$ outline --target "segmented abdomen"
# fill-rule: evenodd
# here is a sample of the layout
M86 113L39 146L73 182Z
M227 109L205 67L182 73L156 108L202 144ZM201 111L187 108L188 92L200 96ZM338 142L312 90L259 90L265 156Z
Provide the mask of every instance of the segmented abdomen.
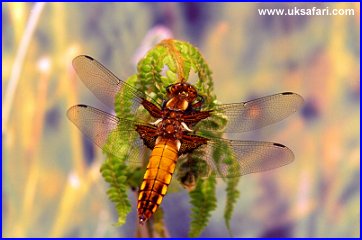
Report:
M143 181L140 187L138 199L138 210L139 222L142 223L149 219L156 211L158 207L161 203L167 191L168 186L170 183L175 168L178 155L177 146L177 140L173 140L159 137L158 142L152 151L147 168L146 172L145 172Z

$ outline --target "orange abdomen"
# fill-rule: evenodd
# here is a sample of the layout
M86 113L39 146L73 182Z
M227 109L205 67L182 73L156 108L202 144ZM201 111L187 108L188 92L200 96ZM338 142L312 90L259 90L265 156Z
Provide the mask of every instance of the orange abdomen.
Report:
M176 162L178 157L177 144L177 140L173 140L160 137L158 142L152 151L147 168L146 172L145 172L143 181L140 187L138 199L138 214L140 223L142 223L149 219L156 211L158 207L161 203L167 191L168 185L169 185L174 171L176 166Z

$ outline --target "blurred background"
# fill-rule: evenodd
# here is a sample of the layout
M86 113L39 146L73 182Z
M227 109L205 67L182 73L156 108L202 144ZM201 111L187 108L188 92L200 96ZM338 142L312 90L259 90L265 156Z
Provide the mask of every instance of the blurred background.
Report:
M66 118L65 113L70 106L80 102L106 109L77 77L70 63L76 55L85 54L95 57L123 80L136 72L136 62L152 47L162 39L171 37L189 42L198 47L212 70L217 98L224 103L238 102L284 91L296 92L305 98L303 109L280 123L250 133L228 136L235 139L256 139L281 143L292 149L296 160L289 165L271 172L247 175L241 178L239 185L240 195L231 224L234 237L360 237L360 7L359 3L119 3L2 3L2 158L2 227L3 237L131 237L135 235L136 223L136 199L130 194L133 210L124 226L118 228L111 225L117 220L115 209L105 194L107 187L98 170L104 158L100 150L82 136L80 131ZM167 228L171 237L186 237L188 232L190 207L187 191L168 194L163 203ZM290 8L304 8L354 9L355 16L259 16L257 9ZM217 190L218 206L201 237L229 237L223 218L225 199L225 184L219 180Z

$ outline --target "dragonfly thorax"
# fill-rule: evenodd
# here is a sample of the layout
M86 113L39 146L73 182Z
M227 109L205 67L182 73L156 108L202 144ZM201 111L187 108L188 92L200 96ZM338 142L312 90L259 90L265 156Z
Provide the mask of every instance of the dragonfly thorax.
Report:
M184 115L183 111L176 111L168 109L165 109L161 118L152 123L151 124L157 127L157 131L156 132L157 135L174 139L182 139L183 134L187 131L189 132L192 131L189 127L184 121Z
M158 125L158 130L157 128L158 135L165 137L173 138L176 139L181 139L184 130L182 124L182 123L179 119L168 117L163 119L162 119Z

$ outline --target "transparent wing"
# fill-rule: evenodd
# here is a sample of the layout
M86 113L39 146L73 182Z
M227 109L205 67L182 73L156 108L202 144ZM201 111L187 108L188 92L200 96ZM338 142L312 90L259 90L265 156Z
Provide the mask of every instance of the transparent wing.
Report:
M111 154L119 158L127 157L128 162L141 163L146 159L149 152L135 130L135 122L127 119L120 119L112 115L95 108L85 105L77 105L72 107L67 111L67 115L70 120L89 138L98 146L106 152ZM144 123L138 123L140 124L147 125Z
M207 144L202 146L190 154L183 158L184 162L179 164L185 173L188 169L192 172L197 172L199 176L208 176L214 173L216 177L239 177L250 173L261 172L281 167L292 162L294 159L294 153L288 148L281 144L269 142L247 141L242 141L222 139L216 139L208 140ZM206 162L208 164L202 164L202 162ZM206 165L207 170L204 169ZM204 161L198 161L202 159Z
M98 99L108 106L113 109L114 107L114 102L116 94L122 90L123 95L127 97L132 103L132 110L136 110L141 104L143 99L147 99L151 101L158 106L158 103L144 93L136 89L118 78L110 71L100 63L91 57L85 55L81 55L75 58L74 58L72 63L74 68L76 72L80 78L89 89L93 92Z
M302 97L296 93L286 92L260 98L246 102L240 103L226 104L218 105L213 114L220 114L226 117L227 121L227 125L224 132L244 132L264 127L282 120L298 110L302 105L304 101ZM204 123L200 124L200 128L211 129L211 123L206 119Z

